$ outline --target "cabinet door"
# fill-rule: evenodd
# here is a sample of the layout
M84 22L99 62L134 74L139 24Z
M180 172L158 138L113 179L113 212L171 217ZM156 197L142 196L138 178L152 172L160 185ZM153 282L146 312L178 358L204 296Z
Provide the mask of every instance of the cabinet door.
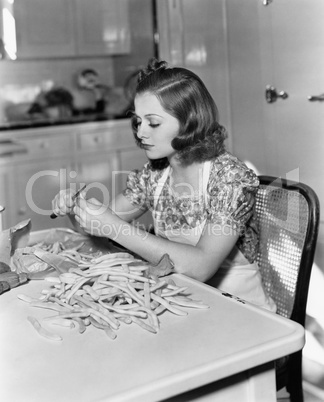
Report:
M36 58L62 56L72 56L75 52L73 25L73 3L69 0L15 0L14 5L14 14L16 22L17 42L17 52L18 58Z
M125 150L120 151L121 164L120 177L121 184L123 189L125 188L127 176L132 170L136 169L140 170L148 160L146 155L144 151L138 148L133 149Z
M30 218L32 223L32 230L39 230L54 227L71 227L68 217L59 217L54 220L50 219L52 200L60 190L66 188L70 185L76 185L77 179L76 174L70 164L70 160L58 159L48 161L24 163L18 165L14 168L16 180L15 186L16 192L16 200L15 223Z
M94 55L121 54L130 52L130 32L128 14L128 4L129 0L98 0L94 1L82 0L75 0L76 14L77 50L78 55Z
M113 152L112 153L107 152L103 153L99 153L79 155L76 165L77 178L78 182L87 184L87 198L95 198L106 205L110 202L111 198L116 196L121 190L121 186L119 177L120 163L118 154Z

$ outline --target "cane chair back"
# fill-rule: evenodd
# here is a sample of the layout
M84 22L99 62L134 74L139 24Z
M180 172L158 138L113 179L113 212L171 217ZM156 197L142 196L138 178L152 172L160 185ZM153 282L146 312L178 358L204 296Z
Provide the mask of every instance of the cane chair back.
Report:
M314 191L308 185L268 176L259 176L260 184L256 199L256 214L260 240L257 260L261 273L264 287L277 305L277 314L293 320L304 326L305 322L307 297L318 232L319 218L319 201ZM302 382L302 352L300 351L276 362L277 386L278 390L286 386L292 402L303 401Z

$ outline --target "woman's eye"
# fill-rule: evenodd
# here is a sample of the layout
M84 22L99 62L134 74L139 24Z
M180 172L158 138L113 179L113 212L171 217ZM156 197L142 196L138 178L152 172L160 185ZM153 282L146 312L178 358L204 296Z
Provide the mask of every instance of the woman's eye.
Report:
M161 124L155 123L150 123L149 126L153 128L155 128L159 126Z

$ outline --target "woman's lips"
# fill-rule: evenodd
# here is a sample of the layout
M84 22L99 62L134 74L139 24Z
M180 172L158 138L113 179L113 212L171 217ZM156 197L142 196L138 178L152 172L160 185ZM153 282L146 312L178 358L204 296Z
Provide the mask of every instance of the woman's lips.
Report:
M148 150L152 148L153 147L155 146L153 145L141 143L141 148L145 150Z

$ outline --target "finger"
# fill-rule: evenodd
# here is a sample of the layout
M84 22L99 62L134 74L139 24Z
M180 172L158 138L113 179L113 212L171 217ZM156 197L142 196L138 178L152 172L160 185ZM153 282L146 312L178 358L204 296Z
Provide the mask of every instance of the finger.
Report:
M74 202L73 197L75 193L75 191L69 190L64 193L63 194L63 201L65 204L67 208L72 208L74 206Z
M90 198L92 199L88 199L87 202L94 205L98 206L102 206L102 203L98 200L95 198Z
M86 226L86 214L77 206L76 205L73 209L73 213L75 214L75 218L76 220L82 228L85 228Z
M83 199L85 199L86 194L88 189L86 188L85 188L79 193L78 197L79 197Z
M52 207L53 213L57 216L61 216L66 214L67 213L67 209L66 208L65 203L60 196L60 194L58 194L54 199L52 202Z
M69 190L61 190L55 197L53 201L52 202L52 208L55 215L65 215L71 212L74 204L72 199L73 191Z
M87 207L87 202L84 198L78 197L77 197L74 202L74 210L76 206L77 208L81 209L86 209Z

